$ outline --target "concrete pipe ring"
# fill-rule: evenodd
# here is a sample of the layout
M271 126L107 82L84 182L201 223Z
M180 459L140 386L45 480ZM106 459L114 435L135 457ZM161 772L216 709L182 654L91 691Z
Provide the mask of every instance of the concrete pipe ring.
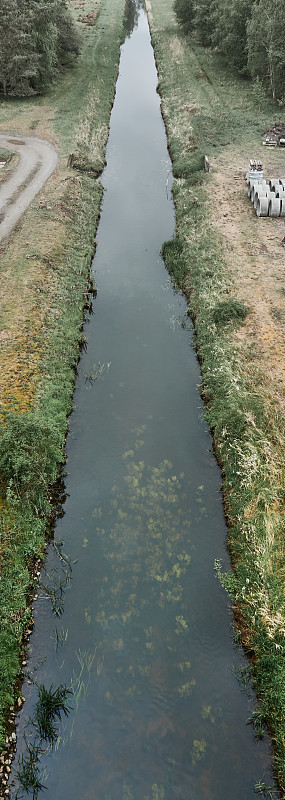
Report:
M271 217L279 217L280 215L281 206L281 202L279 198L273 197L275 198L270 199L269 203L269 207L268 214Z
M281 199L281 204L280 215L278 216L282 217L285 217L285 197Z
M276 196L274 192L270 191L269 191L267 195L268 201L276 199Z
M255 187L260 184L260 181L259 181L255 179L250 179L248 183L248 196L250 199L253 187Z
M256 189L255 187L255 191L253 203L255 209L256 209L258 200L262 197L267 197L269 192L265 188L261 187L260 189L258 188Z
M269 202L268 197L262 197L258 199L258 200L256 208L256 213L258 217L263 217L268 216Z
M280 184L279 183L279 179L270 179L269 184L271 191L277 192L276 191L276 190Z
M255 194L259 187L260 188L261 188L260 184L258 184L254 183L251 188L250 195L250 199L252 203L254 202L254 198Z

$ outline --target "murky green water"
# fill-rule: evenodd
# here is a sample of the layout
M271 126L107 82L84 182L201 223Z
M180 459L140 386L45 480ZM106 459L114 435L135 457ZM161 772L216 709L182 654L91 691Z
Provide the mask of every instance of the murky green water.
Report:
M254 742L252 727L245 725L255 701L242 690L232 668L244 664L242 652L233 645L228 600L215 577L214 560L219 557L228 566L225 544L226 533L221 500L219 471L211 452L211 440L203 418L198 386L200 380L184 298L174 293L159 253L162 242L173 235L175 222L170 191L170 165L156 87L157 79L145 12L140 9L136 28L123 46L104 177L105 193L94 265L98 294L87 329L88 349L80 363L68 444L67 500L55 534L73 560L78 558L64 602L64 614L59 618L53 615L48 601L41 598L35 605L35 632L31 641L31 665L36 665L36 680L47 685L73 682L74 710L63 724L56 752L42 761L47 769L45 797L57 800L237 800L254 797L255 782L270 779L268 741ZM21 735L36 698L32 685L23 687L27 702L18 727ZM50 575L56 563L51 552L48 569Z

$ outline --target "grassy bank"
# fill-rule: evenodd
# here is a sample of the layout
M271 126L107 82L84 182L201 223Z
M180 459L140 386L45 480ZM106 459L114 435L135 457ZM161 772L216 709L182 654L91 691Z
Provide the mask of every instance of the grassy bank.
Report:
M213 434L216 454L222 470L225 511L228 524L228 543L234 572L223 576L222 565L215 565L231 597L241 641L251 660L253 680L260 703L258 712L252 721L258 737L266 725L270 729L275 749L277 773L282 796L285 791L285 701L284 636L285 631L284 572L284 373L282 369L284 333L284 251L281 247L284 222L257 220L248 201L244 179L249 159L254 156L265 159L269 171L285 175L285 154L280 150L265 152L262 146L262 135L276 119L284 119L284 113L248 82L239 80L229 73L218 56L182 34L174 17L171 0L146 0L159 78L159 87L175 179L173 190L177 217L176 239L163 247L164 258L175 283L186 293L195 325L197 350L202 372L202 392L206 405L206 415ZM204 172L204 155L208 156L212 167L210 173Z
M1 484L0 511L0 555L1 577L0 624L0 748L4 746L7 710L17 701L17 682L21 673L20 656L32 626L29 601L35 589L33 574L35 563L43 556L46 532L53 520L51 489L64 461L64 447L68 417L71 410L75 369L84 340L84 307L91 306L93 291L90 275L91 260L95 246L95 233L100 211L102 187L95 178L104 166L106 141L118 67L120 45L123 35L124 0L80 0L70 0L70 6L82 38L81 54L74 68L63 75L43 98L1 101L1 130L19 134L29 134L47 139L55 144L59 153L58 169L32 204L13 234L0 248L1 285L0 298L1 335L0 344L1 396L0 466Z

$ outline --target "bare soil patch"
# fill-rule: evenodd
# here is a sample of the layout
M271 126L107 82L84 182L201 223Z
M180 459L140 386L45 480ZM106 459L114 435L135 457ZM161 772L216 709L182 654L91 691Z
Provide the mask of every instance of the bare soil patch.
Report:
M283 240L285 235L285 221L281 218L258 218L247 195L247 186L245 178L249 159L245 158L244 152L227 148L222 155L212 161L209 207L212 223L222 235L224 243L224 253L233 282L233 294L249 306L250 312L245 323L236 334L237 340L246 347L250 346L250 360L254 359L260 371L263 375L264 385L273 400L284 410L285 404L285 249ZM256 156L262 159L265 178L285 176L285 152L268 149L264 149Z

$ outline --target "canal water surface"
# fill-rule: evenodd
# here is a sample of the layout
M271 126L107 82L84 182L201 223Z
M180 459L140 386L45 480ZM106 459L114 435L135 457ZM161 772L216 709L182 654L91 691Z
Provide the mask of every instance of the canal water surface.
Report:
M56 524L55 539L64 541L64 551L75 561L62 615L57 617L43 595L35 604L35 630L30 642L30 668L37 683L72 684L74 694L70 716L61 720L59 740L53 753L43 757L45 797L54 800L244 800L253 797L256 782L271 779L269 741L255 741L252 726L246 725L255 701L242 687L235 673L245 666L241 650L234 647L228 600L215 575L214 559L220 559L227 570L226 533L220 489L221 476L211 451L211 440L203 415L199 393L200 377L184 298L173 290L160 255L161 244L174 235L175 221L171 190L171 168L156 86L157 77L145 11L137 9L134 27L123 44L107 154L107 166L102 178L105 189L94 268L98 295L85 329L89 344L80 361L67 447L67 495L62 519ZM27 700L18 727L19 753L22 747L24 727L36 701L35 686L26 682L23 690ZM51 548L47 569L52 583L57 561Z

